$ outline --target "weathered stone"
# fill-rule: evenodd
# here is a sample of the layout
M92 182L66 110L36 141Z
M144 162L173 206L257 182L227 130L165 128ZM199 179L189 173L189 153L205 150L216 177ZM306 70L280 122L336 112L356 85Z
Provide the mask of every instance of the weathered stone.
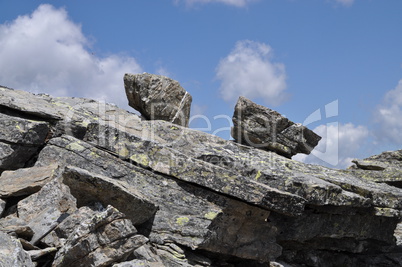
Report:
M348 171L354 175L366 180L381 183L385 183L401 188L402 186L402 149L397 151L390 151L384 152L380 154L369 157L363 160L354 159L356 160L351 161L356 164L356 165L349 168Z
M185 181L208 187L213 190L245 201L249 203L282 213L295 215L300 214L304 207L304 199L297 196L244 177L229 169L214 165L201 160L191 158L175 149L172 149L151 141L141 141L134 130L132 133L129 128L124 132L114 128L103 125L94 124L89 126L84 140L88 141L93 144L100 144L104 147L120 156L120 158L132 161L142 166L153 170L176 178ZM132 140L140 140L133 143Z
M31 227L27 224L27 222L17 217L13 216L9 216L4 218L0 219L0 231L2 231L8 233L14 233L18 236L26 239L30 241L34 234L34 232Z
M358 168L365 170L376 170L380 171L386 169L386 165L380 162L373 161L361 160L356 159L351 161L354 163L355 163Z
M73 165L90 171L99 174L124 181L130 186L139 190L152 202L160 208L153 219L141 227L141 232L148 232L151 242L162 244L166 241L173 242L194 249L198 248L211 251L218 246L222 253L232 255L247 255L247 258L264 261L275 257L280 254L281 249L275 242L276 228L265 221L270 212L232 198L225 197L210 190L152 172L124 161L87 143L68 136L52 139L39 156L37 164L42 165L54 161L60 164ZM240 231L231 231L236 228Z
M19 169L15 171L5 171L1 174L0 179L0 197L11 197L29 195L39 191L46 183L53 179L58 166L58 164L48 165L48 166L32 168Z
M141 235L136 235L137 231L130 220L126 219L124 215L110 205L103 211L99 212L95 212L91 218L81 221L80 225L69 235L64 246L56 254L53 266L57 267L66 266L108 266L114 262L123 260L134 250L147 242L147 238Z
M125 74L124 79L126 94L129 101L129 105L140 112L146 119L157 120L164 120L187 127L189 122L190 111L192 99L191 95L186 90L182 88L178 82L167 77L153 74L144 73L142 74Z
M74 167L67 167L63 174L63 183L67 185L77 200L77 204L79 207L87 205L97 201L103 204L104 206L111 205L115 207L122 212L127 215L134 225L141 224L152 218L157 210L157 207L148 200L139 192L134 188L129 187L126 183L122 182L100 175L93 174L85 170Z
M48 124L50 134L39 147L40 151L35 152L24 166L47 167L53 163L61 167L41 189L26 199L10 196L7 200L7 208L0 223L10 228L5 232L30 240L42 248L47 246L61 248L57 258L58 264L75 263L83 251L86 265L109 265L129 260L128 264L140 264L160 266L219 266L230 264L241 266L266 266L269 261L296 266L370 266L371 261L378 266L400 266L402 255L395 242L401 243L400 227L394 231L399 222L402 208L401 177L402 151L386 152L363 161L357 160L357 166L345 171L332 169L296 162L272 152L244 145L164 121L147 121L114 106L80 98L59 98L0 88L0 113L25 121ZM282 127L281 135L276 135L276 142L268 143L271 149L289 156L295 151L309 150L295 142L303 139L310 140L302 126L291 123L284 118L274 116L276 132ZM101 201L104 205L111 204L127 214L103 220L103 208L88 207L92 201ZM116 232L127 233L120 243L111 241L104 235L113 236ZM66 185L60 183L62 176L82 207L75 212L75 200L70 194ZM138 218L136 213L143 217L136 222L137 234L124 223ZM24 247L30 250L39 250L25 241ZM9 149L6 142L0 142L3 152ZM265 120L257 121L252 126L264 125ZM145 213L141 214L146 205L151 205ZM256 132L266 135L267 129ZM99 224L95 218L101 218Z
M23 249L18 239L16 239L0 231L0 266L9 267L7 266L14 267L20 266L29 267L33 267L35 266L31 260L30 256Z
M40 191L22 200L18 204L18 213L20 218L27 222L30 227L34 230L35 234L30 243L35 244L58 225L64 216L62 215L70 213L76 210L76 200L70 193L69 188L60 182L58 178L45 185Z
M50 247L48 248L47 248L39 250L32 250L26 251L33 261L37 260L42 257L52 253L56 253L57 249L58 248Z
M268 108L256 104L244 97L239 97L238 101L235 107L233 118L234 125L232 129L232 136L237 142L258 148L273 151L283 156L290 157L298 153L309 154L322 138L301 124L296 124L281 115L277 112Z
M10 116L0 113L0 170L15 169L23 167L38 150L39 147L43 145L46 137L49 131L49 127L48 123L24 119Z

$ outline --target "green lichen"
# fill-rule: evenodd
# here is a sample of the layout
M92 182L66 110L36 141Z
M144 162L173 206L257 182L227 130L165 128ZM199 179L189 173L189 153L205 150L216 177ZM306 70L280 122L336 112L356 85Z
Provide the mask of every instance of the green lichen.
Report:
M73 142L75 143L71 143L66 146L67 149L70 150L74 151L81 152L86 149L85 148L84 146L83 148L82 144L81 146L79 142Z
M189 218L187 217L180 217L176 219L176 223L181 226L182 226L188 223L189 222Z
M148 156L143 154L135 154L130 157L131 160L144 166L149 166L150 163L149 160Z
M259 169L255 177L255 180L258 180L261 176L261 172Z
M205 218L211 220L215 219L218 214L217 212L211 212L213 211L206 213L204 216Z

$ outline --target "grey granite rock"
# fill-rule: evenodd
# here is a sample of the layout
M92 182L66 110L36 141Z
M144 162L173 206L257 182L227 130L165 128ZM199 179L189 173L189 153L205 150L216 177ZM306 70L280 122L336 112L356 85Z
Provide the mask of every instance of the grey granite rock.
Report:
M259 105L242 96L238 98L233 117L232 136L237 142L258 148L273 151L283 156L290 157L298 153L309 154L322 138L301 124L296 124L277 112L268 108Z
M146 119L157 120L163 120L188 127L192 99L191 95L186 90L182 88L178 82L167 77L153 74L144 73L142 74L125 74L124 79L124 83L127 97L129 101L129 105L140 112Z

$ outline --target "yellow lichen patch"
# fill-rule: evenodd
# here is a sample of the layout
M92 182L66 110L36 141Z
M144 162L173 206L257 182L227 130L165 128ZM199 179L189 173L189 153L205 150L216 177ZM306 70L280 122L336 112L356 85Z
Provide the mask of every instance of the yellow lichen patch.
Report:
M218 214L217 212L211 212L213 211L206 213L204 216L205 218L211 220L215 219Z
M16 124L16 128L21 132L25 132L24 131L19 124Z
M144 166L149 166L150 163L147 155L141 154L135 154L130 157L131 160Z
M122 147L118 150L118 154L120 157L127 158L129 154L129 150L124 146Z
M189 222L189 218L187 217L180 217L176 219L176 223L181 226L182 226L188 223Z
M175 126L171 126L171 128L170 126L171 130L178 130L179 128Z
M66 146L67 149L69 150L81 152L81 151L85 150L85 146L84 148L83 146L78 143L80 142L73 142L75 143L71 143Z
M255 180L258 180L261 176L261 172L259 169L255 177Z

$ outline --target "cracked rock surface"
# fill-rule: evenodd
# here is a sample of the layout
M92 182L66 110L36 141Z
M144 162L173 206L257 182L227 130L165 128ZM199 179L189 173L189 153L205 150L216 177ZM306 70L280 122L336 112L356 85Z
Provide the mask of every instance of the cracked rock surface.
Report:
M241 144L181 126L185 124L163 120L147 120L113 105L80 98L54 97L0 87L0 171L0 266L270 266L402 266L402 260L400 219L402 204L400 151L387 152L364 160L355 160L356 167L346 170L337 170L297 162L280 153L256 148L246 143ZM310 150L292 141L302 138L315 143L318 139L304 129L300 130L280 132L292 143L283 144L292 151L306 153ZM154 81L155 86L170 86ZM288 121L284 130L293 126Z

